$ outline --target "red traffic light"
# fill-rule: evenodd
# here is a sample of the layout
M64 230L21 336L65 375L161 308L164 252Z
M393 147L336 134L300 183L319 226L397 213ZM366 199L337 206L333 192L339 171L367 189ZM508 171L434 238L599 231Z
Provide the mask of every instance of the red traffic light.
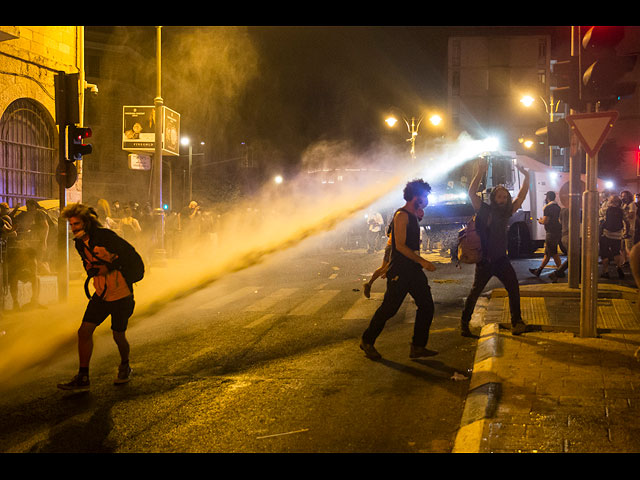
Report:
M91 128L87 127L75 127L74 130L74 134L77 135L78 140L91 137L92 136L92 132Z
M619 44L625 36L624 27L620 26L591 26L582 39L582 45L584 49L601 48L613 48Z
M83 155L86 155L92 153L92 146L83 143L83 139L91 137L92 133L91 128L87 127L78 127L74 125L69 125L67 128L67 136L65 144L65 158L69 161L73 162L82 159Z

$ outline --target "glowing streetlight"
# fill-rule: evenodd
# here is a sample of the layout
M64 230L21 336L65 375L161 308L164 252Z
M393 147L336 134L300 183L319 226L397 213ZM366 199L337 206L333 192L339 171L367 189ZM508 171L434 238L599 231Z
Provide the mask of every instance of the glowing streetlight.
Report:
M440 125L442 121L442 117L437 114L433 114L429 119L432 125L436 126Z
M520 100L520 101L524 106L528 108L529 107L535 102L535 99L529 95L524 95Z
M411 136L407 141L411 143L411 158L415 160L415 138L417 137L419 128L424 118L424 114L416 121L416 117L411 117L410 123L403 113L402 118L406 125L408 131ZM433 114L429 118L429 122L436 127L442 123L442 117L437 114ZM393 128L398 121L397 116L391 115L385 119L385 121L389 127ZM400 109L394 107L395 111Z
M193 183L192 176L192 170L193 150L193 146L191 142L189 137L183 136L180 141L182 146L188 147L188 159L189 157L188 166L189 192L189 201L193 200L192 195L192 187ZM205 145L205 142L201 140L200 145Z
M283 182L283 177L280 175L276 175L274 178L274 182L277 184L282 184Z

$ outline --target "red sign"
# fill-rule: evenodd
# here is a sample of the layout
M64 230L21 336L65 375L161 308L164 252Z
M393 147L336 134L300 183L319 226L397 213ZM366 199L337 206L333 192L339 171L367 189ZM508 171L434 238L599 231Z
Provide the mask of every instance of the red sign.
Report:
M618 112L614 111L592 113L578 114L567 116L566 120L576 135L587 154L592 157L597 154L618 116Z

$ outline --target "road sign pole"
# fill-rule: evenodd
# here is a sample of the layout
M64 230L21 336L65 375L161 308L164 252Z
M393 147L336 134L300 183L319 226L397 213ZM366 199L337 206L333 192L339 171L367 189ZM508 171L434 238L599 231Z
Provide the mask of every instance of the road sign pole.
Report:
M580 285L581 260L580 256L581 248L580 242L581 210L581 198L583 194L583 190L581 178L581 153L578 148L578 141L575 133L571 131L570 169L569 223L568 268L568 284L570 288L578 289Z
M597 337L597 309L598 287L598 252L599 230L598 214L599 204L599 194L597 190L598 155L587 155L587 184L583 199L583 215L582 254L580 324L580 337Z
M599 230L598 214L599 206L599 195L597 187L598 161L598 153L614 123L618 116L616 111L601 112L569 115L566 119L571 128L571 132L577 136L587 155L587 175L585 192L583 198L582 264L581 280L580 337L597 337L597 325L598 269L598 252Z

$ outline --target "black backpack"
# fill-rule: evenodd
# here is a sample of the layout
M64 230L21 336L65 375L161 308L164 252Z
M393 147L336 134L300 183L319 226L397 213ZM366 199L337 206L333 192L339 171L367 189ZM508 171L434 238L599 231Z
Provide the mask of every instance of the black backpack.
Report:
M624 213L622 209L618 207L608 207L605 214L605 219L603 223L603 228L611 232L616 232L622 230L624 226L623 217L624 219Z
M131 244L111 230L102 228L98 228L91 232L89 246L92 251L94 246L99 245L103 246L110 252L117 253L118 257L114 262L109 265L109 268L120 270L131 291L133 292L133 284L140 281L144 278L145 268L142 258ZM75 245L82 259L86 259L84 252L84 243L80 240L76 240ZM85 283L85 292L89 298L88 287L88 281L96 274L89 269L87 279Z

